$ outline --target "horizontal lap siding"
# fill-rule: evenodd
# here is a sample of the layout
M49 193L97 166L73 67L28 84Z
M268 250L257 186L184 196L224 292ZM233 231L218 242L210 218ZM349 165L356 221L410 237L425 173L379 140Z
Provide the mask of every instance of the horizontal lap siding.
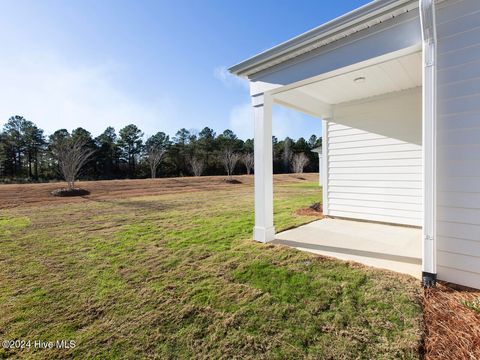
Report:
M439 5L437 12L438 58L438 102L437 147L437 253L438 275L440 279L473 287L480 288L480 2L476 0L465 0L461 1L447 1Z
M421 226L422 216L422 156L420 143L421 135L421 103L419 90L411 90L364 103L339 105L335 110L333 122L328 122L328 187L329 215L334 216Z

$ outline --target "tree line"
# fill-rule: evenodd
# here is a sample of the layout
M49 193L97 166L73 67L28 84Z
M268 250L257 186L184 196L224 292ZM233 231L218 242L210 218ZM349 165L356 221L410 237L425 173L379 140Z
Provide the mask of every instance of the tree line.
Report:
M241 140L230 129L218 134L207 126L200 131L181 128L172 138L163 132L159 132L145 139L144 133L134 124L127 125L117 132L113 127L107 127L103 133L96 137L84 128L79 127L70 132L66 129L60 129L48 136L35 124L19 115L10 117L0 133L0 180L5 181L47 181L63 178L65 163L61 156L84 156L75 166L81 165L80 178L90 180L157 177L246 174L254 172L253 153L253 139ZM281 141L273 136L274 172L281 173L309 171L318 171L318 155L310 150L321 145L321 139L314 134L307 140L301 137L296 141L287 137Z

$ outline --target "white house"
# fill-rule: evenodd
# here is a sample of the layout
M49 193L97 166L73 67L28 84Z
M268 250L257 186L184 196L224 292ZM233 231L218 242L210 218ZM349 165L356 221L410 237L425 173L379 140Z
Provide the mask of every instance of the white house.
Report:
M249 79L255 126L255 216L254 239L265 243L275 238L272 204L272 103L279 104L317 117L323 121L323 207L325 215L422 227L422 263L423 281L426 286L434 284L436 278L480 289L480 0L377 0L248 59L230 68L231 73Z

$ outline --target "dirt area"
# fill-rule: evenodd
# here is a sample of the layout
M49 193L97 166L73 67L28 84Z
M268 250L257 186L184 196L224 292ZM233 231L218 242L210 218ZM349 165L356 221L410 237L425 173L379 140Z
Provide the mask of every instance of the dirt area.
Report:
M227 189L233 186L253 186L253 176L244 175L232 177L239 183L226 183L226 177L215 176L170 178L126 180L82 181L75 183L79 187L90 191L90 195L78 198L60 198L51 196L51 192L65 186L64 182L36 184L8 184L0 185L0 209L12 208L20 206L37 205L42 204L80 202L90 200L106 200L110 199L160 195L165 194L172 194L182 192L190 192ZM317 173L302 174L301 179L295 174L274 175L274 183L295 183L307 181L315 181L319 178Z

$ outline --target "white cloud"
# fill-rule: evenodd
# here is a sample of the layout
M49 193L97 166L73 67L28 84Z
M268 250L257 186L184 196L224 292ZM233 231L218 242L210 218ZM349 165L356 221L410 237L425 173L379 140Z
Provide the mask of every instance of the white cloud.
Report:
M302 114L296 111L286 108L278 106L274 106L272 116L272 133L280 140L288 137L296 139L303 136L309 136L314 133L319 134L319 130L315 132L316 128L320 129L320 121L317 119L307 118ZM229 122L230 127L241 139L253 138L254 132L253 111L250 103L244 103L233 107L230 113Z
M236 76L231 74L228 70L226 66L219 66L214 69L214 77L218 80L219 80L227 87L232 87L239 86L248 89L249 85L248 81Z
M135 123L146 133L153 133L160 130L169 132L176 130L170 127L178 116L175 101L169 97L161 96L150 102L136 100L114 84L122 69L118 64L111 63L92 66L71 66L58 57L50 55L19 57L8 59L4 57L0 59L0 125L13 115L22 115L35 123L48 134L60 128L72 129L81 126L92 132L94 136L99 134L108 126L114 126L117 130L130 123Z

